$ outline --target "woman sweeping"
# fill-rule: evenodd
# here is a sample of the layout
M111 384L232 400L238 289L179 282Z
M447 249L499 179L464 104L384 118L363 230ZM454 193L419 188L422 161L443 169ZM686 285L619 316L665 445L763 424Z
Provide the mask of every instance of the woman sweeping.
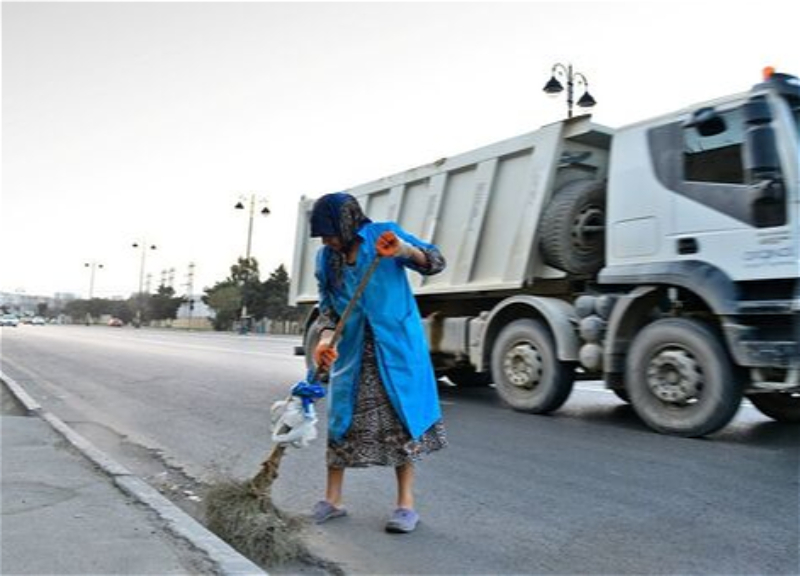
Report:
M422 242L393 223L373 223L363 213L356 199L348 194L336 193L321 197L314 205L311 217L311 235L322 239L324 245L318 253L316 267L320 299L320 342L314 352L317 363L330 371L329 415L327 459L327 482L325 498L314 506L313 516L318 524L347 514L343 504L343 485L345 469L372 466L394 466L397 482L397 505L386 526L388 532L406 533L414 530L420 518L413 503L414 464L422 455L443 448L446 443L435 378L419 312L406 275L406 267L428 276L444 270L445 261L435 246ZM329 344L336 322L376 254L383 258L345 325L341 340L335 349Z

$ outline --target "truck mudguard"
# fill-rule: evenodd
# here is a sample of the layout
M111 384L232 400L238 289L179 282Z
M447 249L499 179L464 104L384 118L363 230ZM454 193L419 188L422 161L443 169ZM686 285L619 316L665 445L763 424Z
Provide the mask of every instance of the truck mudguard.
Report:
M718 268L708 263L700 261L687 260L682 261L607 267L600 272L598 279L599 284L614 284L633 285L640 284L674 286L684 288L700 297L719 316L727 316L736 314L738 310L738 288L731 278Z
M620 297L615 303L607 325L604 350L604 370L607 382L615 381L607 375L620 375L624 372L626 353L635 334L647 320L648 312L658 305L659 301L662 297L662 290L654 286L639 286L631 292Z
M483 365L476 368L481 372L488 363L488 358L491 353L491 346L497 335L508 322L525 317L539 317L544 320L554 337L559 360L568 361L577 361L579 357L580 342L576 331L577 319L573 306L565 301L550 297L540 297L528 295L517 295L503 300L493 308L486 322L486 327L481 343L479 356Z

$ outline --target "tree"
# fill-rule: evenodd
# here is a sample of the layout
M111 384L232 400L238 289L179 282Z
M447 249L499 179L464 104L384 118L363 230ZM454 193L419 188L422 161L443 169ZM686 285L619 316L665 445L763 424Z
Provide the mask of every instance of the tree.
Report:
M257 260L252 257L248 258L239 258L236 264L232 265L230 270L231 270L228 280L240 286L247 284L257 283L259 280L259 268Z
M117 312L122 308L127 309L129 305L127 301L96 298L89 299L80 299L72 300L66 303L63 308L63 312L77 322L88 322L90 318L96 319L105 314L116 316L126 321L130 321L131 314L126 314ZM40 315L45 315L41 313L42 309L39 309Z
M65 307L65 313L70 316L76 321L83 321L90 316L94 318L98 317L107 312L108 306L108 301L100 298L92 298L91 300L85 299L78 299L68 302Z
M240 306L246 309L247 315L259 319L263 317L263 313L259 295L260 289L260 275L258 263L256 259L252 258L239 258L236 264L231 267L231 272L229 280L240 288L241 301Z
M242 307L246 305L249 316L256 316L260 313L259 294L260 285L258 264L256 258L239 258L235 264L231 266L229 277L210 288L205 288L205 295L201 298L216 314L213 322L215 330L231 330L233 322L241 316Z
M205 294L201 297L203 302L216 312L212 322L215 330L221 331L231 329L235 320L239 318L239 314L241 299L241 288L227 278L224 282L219 282L212 287L204 290Z
M299 308L288 305L290 281L288 273L283 265L274 270L265 282L260 282L258 264L254 258L240 258L231 268L231 272L229 277L210 288L206 288L202 301L215 311L216 317L213 322L216 330L231 330L234 322L239 319L242 306L246 306L248 315L257 321L266 318L273 320L288 320L292 321L301 319L303 313Z
M131 298L127 300L113 300L110 302L109 313L111 316L119 319L123 322L127 324L131 323L135 315L135 309L134 302Z
M148 304L151 319L159 320L176 319L177 313L183 299L175 296L175 290L171 287L160 285L156 294L150 296Z
M268 279L263 283L261 292L263 300L264 316L273 320L298 320L300 315L299 310L295 307L290 306L288 302L290 285L290 279L285 267L281 264L278 268L273 271Z

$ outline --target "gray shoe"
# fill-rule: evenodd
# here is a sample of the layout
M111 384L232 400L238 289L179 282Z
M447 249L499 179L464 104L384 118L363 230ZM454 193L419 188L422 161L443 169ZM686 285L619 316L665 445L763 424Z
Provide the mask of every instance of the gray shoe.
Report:
M312 515L315 523L320 524L335 518L346 516L347 512L345 508L339 508L324 500L323 500L316 503L313 509Z
M391 518L387 523L385 528L387 532L394 533L410 533L415 529L419 521L419 515L413 510L402 508L398 508L394 512Z

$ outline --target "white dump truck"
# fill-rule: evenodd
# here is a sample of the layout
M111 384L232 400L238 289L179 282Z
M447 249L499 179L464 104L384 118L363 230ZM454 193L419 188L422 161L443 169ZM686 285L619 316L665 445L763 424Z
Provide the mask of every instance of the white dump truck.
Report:
M800 81L792 76L773 72L750 90L614 130L592 123L589 115L558 122L526 134L349 189L373 221L393 220L418 237L439 246L449 265L443 273L428 277L411 275L436 371L460 386L490 385L515 410L540 414L556 410L567 400L576 379L601 379L652 428L660 432L691 437L713 433L732 420L744 395L763 413L779 421L800 422ZM303 198L299 207L291 292L292 303L314 303L318 297L313 265L320 241L309 238L308 216L314 200ZM313 349L317 338L313 310L306 323L305 350Z

